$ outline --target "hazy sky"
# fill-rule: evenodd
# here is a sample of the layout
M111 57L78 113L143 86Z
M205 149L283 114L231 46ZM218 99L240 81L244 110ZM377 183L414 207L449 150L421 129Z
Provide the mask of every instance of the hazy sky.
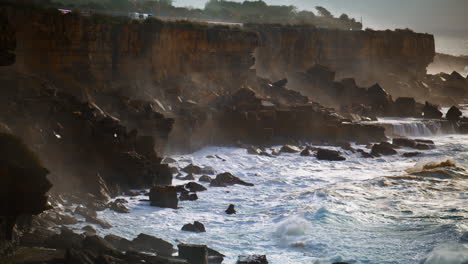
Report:
M321 5L327 8L336 15L346 13L359 20L362 15L365 27L370 27L378 29L395 28L403 28L408 27L421 32L435 32L446 31L465 32L468 36L468 0L265 0L268 4L283 5L294 5L301 9L314 9L315 6ZM207 0L175 0L175 5L184 6L203 7Z

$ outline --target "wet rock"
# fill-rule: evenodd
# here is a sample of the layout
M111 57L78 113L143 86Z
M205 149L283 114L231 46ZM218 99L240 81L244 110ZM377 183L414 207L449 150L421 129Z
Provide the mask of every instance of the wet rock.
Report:
M298 147L290 145L285 145L280 149L280 153L298 153L302 151L298 148Z
M128 196L135 197L140 195L140 192L139 191L129 190L124 193L127 197Z
M179 195L179 200L184 201L194 201L198 200L198 195L195 193L190 193L186 191L187 192L182 192L180 196Z
M178 161L170 157L167 157L163 159L161 163L164 164L168 164L175 163Z
M206 188L202 185L195 182L190 182L184 186L191 192L198 192L205 191L208 189Z
M225 255L224 255L219 252L213 249L209 248L208 249L208 262L211 264L221 264L223 262Z
M423 107L423 112L424 118L434 119L438 119L442 118L443 114L438 108L439 107L428 102L426 102L424 108Z
M115 202L125 204L129 203L129 201L123 198L118 198L113 201Z
M171 186L156 186L151 189L150 193L149 197L150 195L151 206L155 206L159 207L177 209L178 205L177 191L175 187Z
M393 147L393 145L387 142L381 142L383 143L373 145L371 152L372 155L374 156L378 156L382 155L386 156L391 155L396 155L397 153L397 152Z
M238 259L237 264L269 264L265 255L252 255L250 256L239 256Z
M422 153L420 152L408 152L406 153L405 154L404 152L403 157L409 158L416 157L422 155Z
M128 208L120 201L113 201L108 204L109 209L114 211L118 213L128 213L130 212Z
M395 138L392 140L392 144L398 146L402 147L415 148L418 143L414 140L406 138Z
M86 217L86 222L87 222L99 225L103 228L105 229L109 229L112 228L112 225L107 222L107 221L100 219L96 217Z
M185 224L182 228L181 230L184 231L193 232L197 233L206 232L205 226L200 222L196 221L192 224Z
M222 187L231 186L237 184L247 186L254 186L254 184L248 183L235 176L230 173L226 172L227 173L218 174L215 179L211 181L210 186L215 187Z
M183 171L189 174L203 174L203 171L201 167L193 165L194 164L191 164L182 169L182 171Z
M113 257L114 256L104 255L99 255L96 259L94 264L127 264L128 262L119 258Z
M212 179L210 176L204 175L200 177L199 180L201 182L205 182L209 183L213 180Z
M36 227L34 231L30 232L26 232L22 234L19 241L19 245L23 247L45 247L46 245L46 241L57 233L47 228L42 227L38 226L40 227Z
M424 144L418 143L414 148L418 150L430 150L435 148L435 146L434 145Z
M361 153L361 157L364 158L373 158L374 156L367 152L361 149L357 149L357 152Z
M170 167L170 172L174 175L179 174L179 169L175 167Z
M324 149L319 149L317 152L316 156L318 160L337 161L343 161L347 159L341 156L341 152L332 150Z
M60 234L56 234L46 239L45 243L44 243L47 248L61 249L74 248L81 248L84 237L83 235L74 233L74 232L69 229L65 228L62 228Z
M300 155L304 157L308 157L312 155L311 151L307 148L303 150L300 154Z
M133 250L132 246L132 242L122 237L115 235L111 234L104 237L104 239L111 245L115 248L121 251L126 251Z
M65 259L65 263L68 264L68 263L73 264L95 264L95 260L97 257L93 252L86 250L86 251L78 249L79 248L68 248L66 252Z
M253 146L249 146L247 149L247 153L250 154L255 155L259 155L262 151L262 150L258 148Z
M456 122L459 121L462 115L462 112L457 108L458 107L452 106L448 111L446 115L446 119L450 121Z
M96 233L96 229L93 227L89 225L85 226L82 228L82 230L90 233L94 233L94 234Z
M94 236L86 236L83 241L82 244L83 249L88 250L97 254L97 255L102 254L107 254L113 256L121 256L122 254L108 242L103 238L100 237L96 235L92 235Z
M139 251L152 252L159 254L157 255L166 256L171 256L174 251L173 245L159 238L152 236L148 235L141 233L143 234L139 234L136 238L132 240L132 247Z
M225 212L229 215L236 214L235 206L234 204L230 204Z
M200 174L209 175L215 175L216 173L216 172L213 167L206 166L208 167L204 167L202 170L202 173Z
M206 245L200 245L184 244L180 244L178 245L179 253L179 257L186 260L191 264L208 264L208 250Z
M420 115L417 110L416 103L415 99L411 97L400 97L395 100L394 107L394 111L396 116L401 117L419 117Z
M97 213L94 211L85 207L80 205L75 209L74 214L77 214L82 216L86 218L88 217L92 218L96 218L97 217Z
M193 174L189 173L189 174L185 176L179 175L181 176L176 176L176 179L183 180L195 180L195 178Z

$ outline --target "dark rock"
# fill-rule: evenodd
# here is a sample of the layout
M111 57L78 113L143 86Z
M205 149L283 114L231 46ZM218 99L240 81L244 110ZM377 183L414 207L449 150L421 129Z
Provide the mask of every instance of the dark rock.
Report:
M206 232L205 228L203 224L197 221L196 221L192 224L185 224L182 228L181 230L184 231L195 232L197 233Z
M298 147L290 145L285 145L280 149L280 153L298 153L302 151L298 148Z
M396 116L403 117L419 117L420 115L417 110L416 103L415 99L410 97L400 97L395 100L394 107L394 111L396 115Z
M170 167L170 172L174 175L175 175L179 173L179 169L175 167Z
M19 245L23 247L45 247L46 245L46 241L57 233L49 229L42 227L38 226L40 227L36 227L34 231L30 232L26 232L22 234L19 241Z
M208 262L211 264L221 264L223 262L225 255L224 255L217 251L210 248L208 248Z
M124 193L126 196L136 197L134 196L139 196L140 194L140 192L139 191L129 190Z
M419 156L423 153L419 152L406 152L408 153L404 153L403 156L403 157L410 158L414 157Z
M203 174L203 171L201 167L193 165L194 164L191 164L182 169L182 171L183 171L189 174Z
M443 114L438 108L438 106L431 104L428 102L426 102L424 108L423 107L423 112L424 118L434 119L438 119L442 118Z
M144 263L153 264L191 264L184 260L179 258L171 257L166 257L150 255L134 251L127 251L125 254L125 259L128 263L129 264Z
M395 138L392 140L392 144L398 146L402 147L415 148L417 144L418 143L414 140L405 138Z
M361 149L357 149L357 152L361 153L361 157L366 158L373 158L374 156L367 152Z
M99 225L103 228L105 229L109 229L112 228L112 225L107 222L107 221L100 219L96 217L86 217L86 222L87 222Z
M114 202L125 204L129 203L128 200L127 200L123 198L117 198L119 199L115 199Z
M112 256L105 255L101 255L97 257L94 263L95 264L127 264L129 263L123 260Z
M177 179L182 180L195 180L195 178L193 174L189 173L189 174L185 176L179 175L181 176L176 176Z
M80 205L75 209L74 214L77 214L82 216L86 218L88 217L92 218L96 218L97 217L97 213L94 211L85 207Z
M252 255L250 256L239 256L237 263L238 264L269 264L265 255Z
M65 264L95 264L95 262L94 262L97 257L94 253L88 250L82 250L75 248L67 248L66 254L65 257Z
M164 164L168 164L175 163L178 161L170 157L167 157L163 159L161 163Z
M423 144L419 143L417 144L416 144L414 148L418 150L430 150L435 148L435 146L433 145Z
M418 143L421 143L431 145L435 145L435 142L431 140L416 139L414 140Z
M94 233L94 234L96 233L96 229L93 227L89 225L85 226L82 228L82 230L90 233Z
M304 157L308 157L312 155L312 154L308 148L305 149L299 154Z
M100 237L96 235L92 235L94 236L86 236L83 241L82 244L83 249L89 250L90 251L96 253L96 255L105 254L113 256L121 256L121 253L108 242L103 238Z
M208 264L208 250L206 245L198 245L184 244L180 244L178 245L179 253L179 257L186 260L191 264Z
M65 228L62 228L60 234L57 234L50 237L45 241L45 246L48 248L60 249L75 248L81 248L84 237L83 235L74 233L74 232L69 229Z
M199 180L201 182L205 182L209 183L213 180L212 179L210 176L204 175L200 177Z
M230 173L221 173L223 174L218 174L215 179L211 181L210 186L215 187L222 187L231 186L237 184L247 186L254 186L253 184L249 183L246 182L235 176Z
M230 204L228 208L225 212L229 215L236 214L235 206L234 204Z
M104 239L111 245L115 248L121 251L126 251L133 250L132 246L132 242L122 237L120 237L116 235L111 234L104 237Z
M198 200L198 197L196 193L182 192L179 198L179 200L184 201L194 201Z
M139 234L136 238L132 240L132 247L139 251L152 252L159 254L157 255L166 256L171 256L174 251L173 245L159 238L152 236L144 234Z
M208 189L206 188L202 185L195 182L190 182L184 186L191 192L198 192L205 191Z
M385 142L381 142L383 143L373 145L371 152L372 155L375 156L386 155L384 156L391 155L396 155L397 153L398 152L394 149L392 144Z
M447 120L456 122L459 121L462 115L462 112L457 107L453 106L447 111L446 118Z
M249 146L247 149L247 153L250 154L254 155L258 155L262 152L261 149L257 148L258 147Z
M178 205L177 191L175 187L171 186L156 186L151 189L150 193L149 197L150 195L151 206L154 206L166 208L170 208L177 209Z
M341 156L341 152L332 150L324 149L319 149L317 152L316 156L318 160L337 161L343 161L347 159Z
M129 213L129 210L122 202L118 201L113 201L108 204L109 209L114 211L118 213Z

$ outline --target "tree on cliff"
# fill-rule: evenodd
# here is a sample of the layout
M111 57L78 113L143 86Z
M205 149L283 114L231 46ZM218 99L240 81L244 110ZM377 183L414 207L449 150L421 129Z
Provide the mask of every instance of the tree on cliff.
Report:
M320 6L317 6L315 7L318 12L319 15L323 17L332 18L333 18L333 16L330 11L325 8Z

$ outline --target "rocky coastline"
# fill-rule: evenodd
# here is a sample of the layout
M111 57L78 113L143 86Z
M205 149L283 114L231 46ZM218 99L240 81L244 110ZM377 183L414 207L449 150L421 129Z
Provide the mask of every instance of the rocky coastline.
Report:
M468 120L457 107L468 94L468 80L458 73L427 75L425 70L435 56L434 41L431 35L408 32L358 32L270 25L249 25L239 28L170 22L162 24L98 24L74 14L66 15L55 12L0 5L0 171L2 179L0 213L0 263L132 264L136 263L175 264L222 263L224 255L204 245L181 244L174 245L157 237L141 234L131 240L114 235L98 236L94 226L111 230L111 225L98 217L97 212L109 209L122 214L129 213L125 199L146 194L149 205L177 210L179 201L194 201L199 199L196 192L239 185L249 188L252 184L226 171L216 172L212 168L193 165L182 168L172 166L170 154L192 152L209 145L242 147L250 154L273 158L285 153L334 162L345 161L341 152L312 147L316 144L340 147L342 151L361 153L363 159L392 155L415 156L436 147L433 141L387 137L383 126L367 123L379 117L401 117L422 118L448 124L458 133L468 134ZM266 255L239 256L238 264L268 263ZM194 222L181 227L183 231L202 233L206 230L202 222ZM187 180L187 184L172 186L173 178ZM361 49L350 58L342 55L357 47ZM82 230L72 229L79 222L90 224ZM439 105L452 107L445 116L441 111ZM354 46L344 48L339 43L352 40ZM235 205L229 205L226 214L236 214ZM308 36L318 36L317 43L312 44ZM363 148L353 148L350 143L355 143ZM402 147L415 151L400 151Z

